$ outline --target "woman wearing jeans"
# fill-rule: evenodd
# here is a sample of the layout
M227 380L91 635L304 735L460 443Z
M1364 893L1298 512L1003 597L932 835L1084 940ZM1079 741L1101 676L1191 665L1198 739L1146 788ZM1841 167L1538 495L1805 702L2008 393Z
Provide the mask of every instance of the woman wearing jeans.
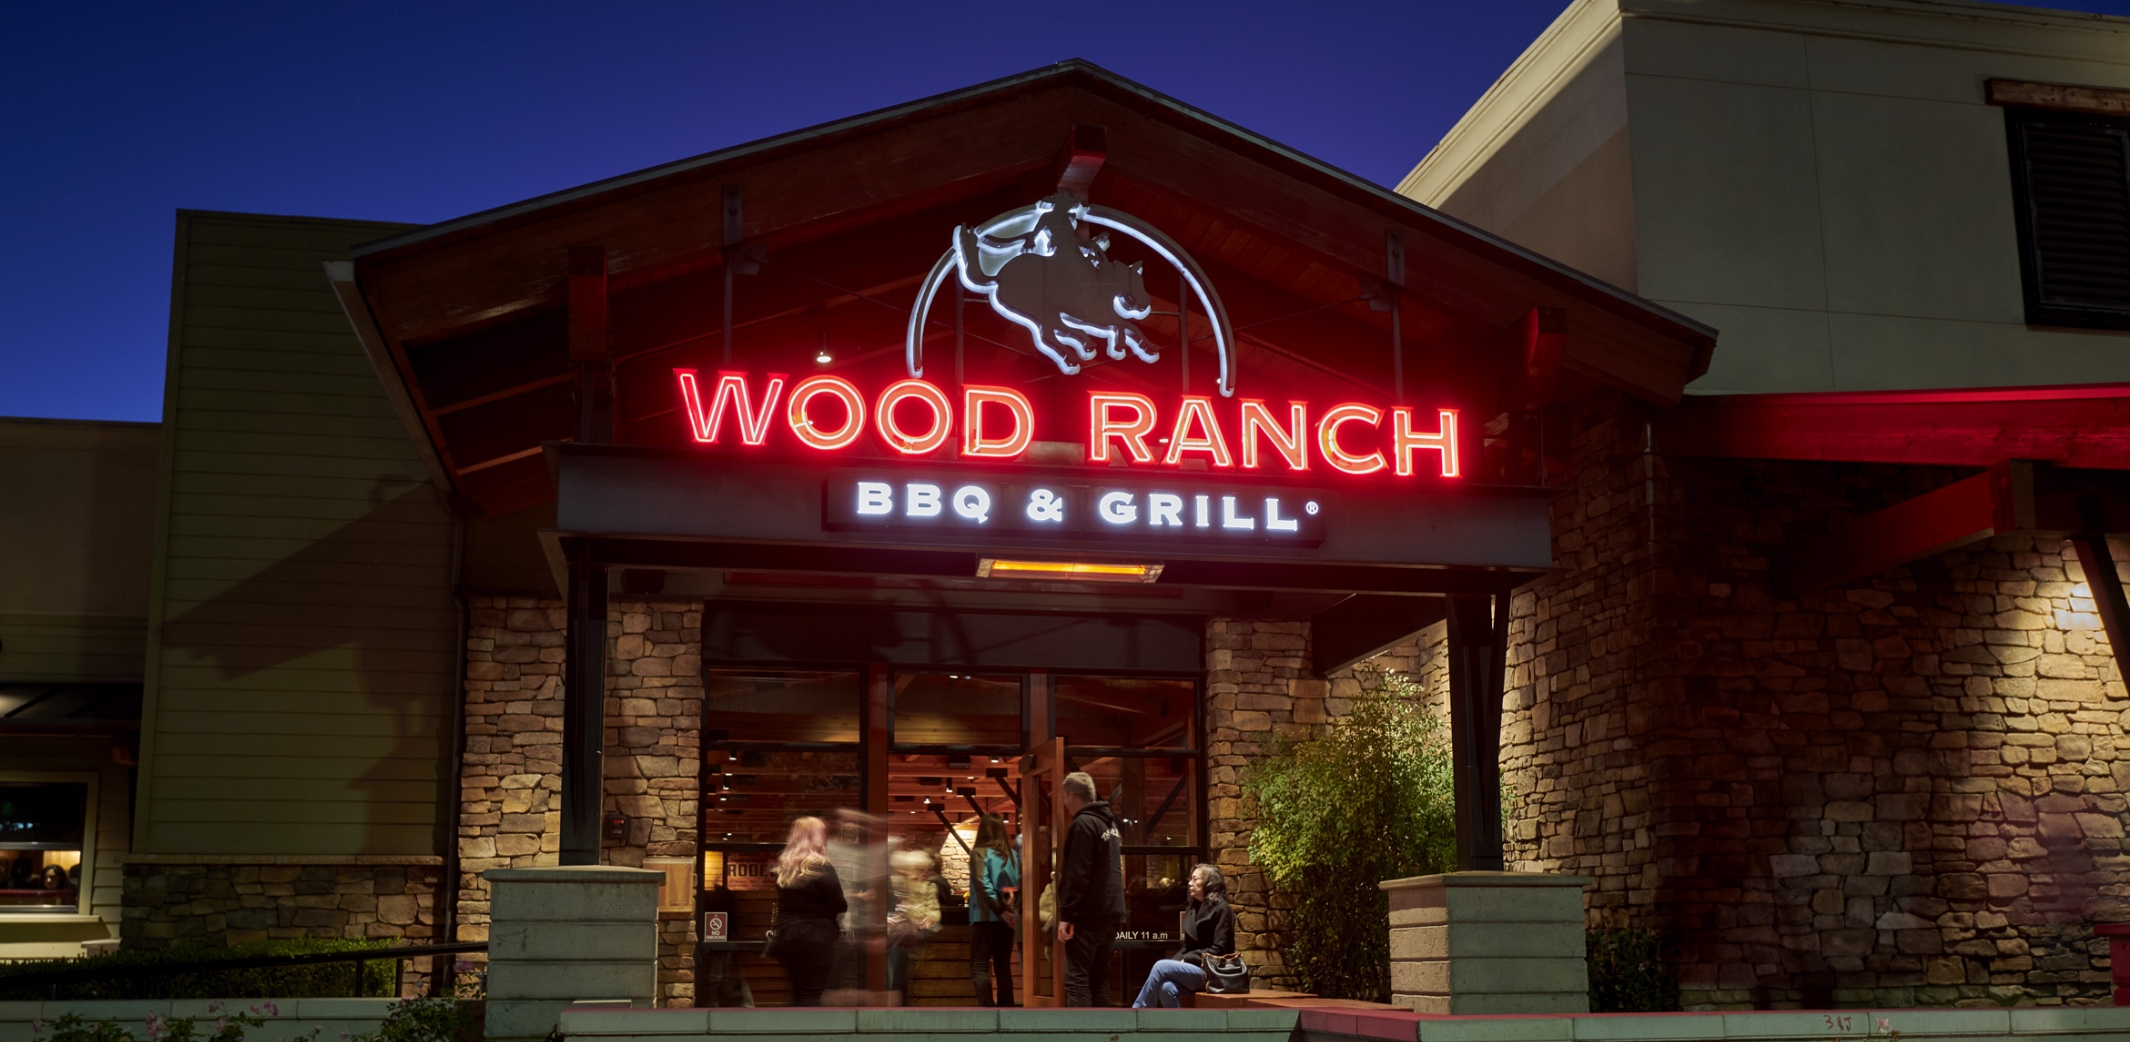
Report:
M1182 995L1204 991L1207 975L1203 965L1205 955L1233 955L1235 915L1227 900L1224 879L1216 866L1201 863L1191 871L1188 887L1190 902L1184 914L1182 949L1175 958L1155 962L1133 1008L1179 1008Z
M1002 818L987 814L982 817L973 847L969 911L972 930L970 971L978 1006L994 1006L993 987L995 976L997 1007L1009 1007L1015 1004L1011 966L1016 914L1013 904L1014 893L1020 883L1018 858Z

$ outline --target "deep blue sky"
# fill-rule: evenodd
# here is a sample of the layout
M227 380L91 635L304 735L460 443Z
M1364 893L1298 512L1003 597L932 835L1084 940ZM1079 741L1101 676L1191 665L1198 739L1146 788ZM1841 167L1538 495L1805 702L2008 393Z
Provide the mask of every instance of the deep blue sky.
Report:
M428 3L31 4L9 10L0 48L0 367L0 415L156 420L161 415L174 209L191 208L430 222L1072 58L1083 57L1368 178L1393 185L1563 7L1565 0L1087 2L464 4ZM2074 0L2057 6L2130 15L2130 0Z

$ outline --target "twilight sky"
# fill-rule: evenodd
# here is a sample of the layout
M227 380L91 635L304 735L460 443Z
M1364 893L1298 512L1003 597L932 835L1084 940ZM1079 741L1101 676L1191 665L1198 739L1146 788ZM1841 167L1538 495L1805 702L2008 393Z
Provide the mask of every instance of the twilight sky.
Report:
M187 208L431 222L1080 56L1364 177L1394 185L1564 6L1564 0L1294 0L858 3L401 3L34 4L11 10L0 43L0 311L0 415L160 420L175 209ZM2130 0L2059 0L2051 6L2130 16Z

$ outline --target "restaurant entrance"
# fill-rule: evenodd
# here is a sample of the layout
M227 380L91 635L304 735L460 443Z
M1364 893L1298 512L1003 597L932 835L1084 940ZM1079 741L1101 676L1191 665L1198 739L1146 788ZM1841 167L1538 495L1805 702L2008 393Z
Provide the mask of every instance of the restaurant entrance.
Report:
M968 1005L975 1001L969 958L972 850L983 815L1005 823L1019 860L1049 862L1057 784L1065 771L1086 771L1112 806L1122 833L1128 915L1108 971L1115 994L1173 948L1188 868L1205 857L1200 681L1196 676L1074 674L1042 671L962 673L874 665L836 668L706 668L702 752L702 912L706 914L698 994L704 1004L743 1001L774 1006L790 999L783 970L760 953L775 907L773 862L793 818L815 814L830 824L832 852L849 901L846 950L834 982L845 990L887 991L890 920L897 912L890 875L942 880L938 929L919 935L893 930L907 974L894 982L909 1004ZM1031 1004L1058 1004L1048 934L1038 923L1042 869L1025 865L1023 940L1015 946L1016 992ZM1028 770L1051 756L1062 757L1061 770ZM1021 967L1036 959L1034 981Z

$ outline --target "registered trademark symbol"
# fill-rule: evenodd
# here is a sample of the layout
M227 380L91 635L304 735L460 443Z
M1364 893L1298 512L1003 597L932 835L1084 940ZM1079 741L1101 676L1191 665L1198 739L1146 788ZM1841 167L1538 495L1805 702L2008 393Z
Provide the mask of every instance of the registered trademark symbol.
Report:
M1311 515L1316 515L1320 509L1319 504L1315 501L1309 501L1305 507L1306 512Z

